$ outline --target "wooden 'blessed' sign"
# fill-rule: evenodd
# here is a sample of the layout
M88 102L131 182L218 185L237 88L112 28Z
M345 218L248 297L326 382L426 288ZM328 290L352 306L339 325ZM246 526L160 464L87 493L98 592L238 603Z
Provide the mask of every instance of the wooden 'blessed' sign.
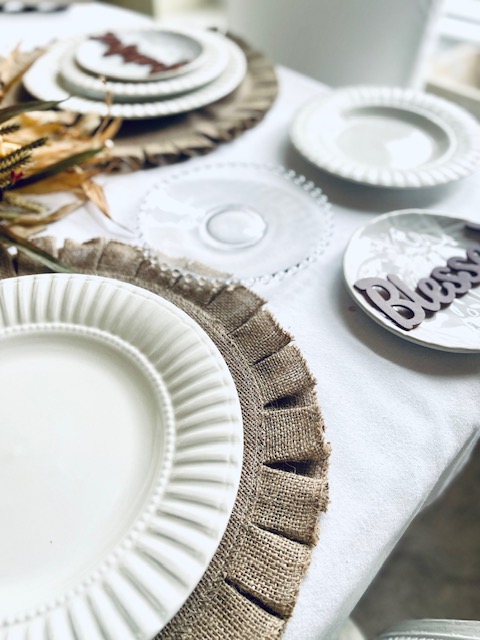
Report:
M480 243L466 250L466 256L455 256L450 258L444 266L435 267L428 277L421 278L418 282L415 291L394 274L387 274L386 278L376 277L368 277L357 280L354 285L357 290L363 293L370 304L382 312L400 328L410 331L419 325L425 318L427 313L435 313L452 303L455 298L464 294L473 286L480 284ZM465 228L469 231L480 232L480 224L466 223Z

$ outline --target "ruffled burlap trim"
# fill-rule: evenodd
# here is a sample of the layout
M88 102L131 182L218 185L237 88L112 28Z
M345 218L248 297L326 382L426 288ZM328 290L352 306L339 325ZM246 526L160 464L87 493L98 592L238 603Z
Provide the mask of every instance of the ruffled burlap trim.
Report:
M327 473L329 450L324 438L324 426L314 390L314 381L301 354L288 335L264 307L264 301L246 288L197 286L158 268L145 259L142 252L128 245L96 239L80 245L68 239L59 251L52 238L39 238L37 244L77 271L112 277L135 284L164 296L189 313L205 330L217 345L231 370L241 401L244 426L244 463L238 495L227 529L216 554L198 586L172 621L157 637L161 640L267 640L279 638L293 610L301 581L309 564L312 548L317 543L319 514L327 508L328 495ZM22 254L14 257L0 247L0 274L1 278L44 272L45 268Z
M271 62L260 52L252 48L241 39L229 36L241 47L247 57L247 72L240 86L228 96L210 105L185 114L142 121L125 121L115 140L115 145L111 152L109 167L114 170L136 170L146 167L173 164L195 156L205 155L216 149L219 144L232 140L260 122L271 107L278 93L278 84L275 70Z

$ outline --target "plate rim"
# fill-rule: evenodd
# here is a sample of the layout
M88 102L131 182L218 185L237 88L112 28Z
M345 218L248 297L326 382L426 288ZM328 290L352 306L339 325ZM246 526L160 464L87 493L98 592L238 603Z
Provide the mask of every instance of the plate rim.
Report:
M357 241L360 235L369 227L388 219L402 216L406 214L418 214L428 216L445 218L455 222L467 222L467 220L452 215L447 212L438 210L420 209L402 209L388 212L381 215L377 216L355 231L350 238L343 254L342 263L342 271L343 281L351 297L358 306L373 320L382 327L395 335L419 346L430 348L442 352L465 354L480 354L480 345L476 348L454 347L440 344L437 342L415 337L415 330L407 331L395 325L394 323L383 316L382 312L378 311L365 300L364 296L357 291L347 276L349 253L352 249L353 244Z
M290 128L290 140L297 151L314 165L330 174L355 183L376 187L399 189L415 189L449 183L468 176L480 167L480 125L473 116L461 107L442 98L422 91L397 87L358 85L325 92L315 96L302 105L295 115ZM452 157L438 163L432 162L412 169L397 169L379 168L356 161L346 161L342 155L322 149L321 144L314 147L305 131L312 116L327 106L341 105L345 102L355 107L374 106L397 109L423 116L445 131L451 143L452 134L457 142L466 143L467 150L453 149Z
M115 289L131 301L131 296L139 296L140 300L146 301L144 314L165 312L186 328L186 333L201 345L204 353L208 351L218 374L217 380L227 398L223 418L229 424L228 459L223 460L225 476L219 484L219 494L223 492L222 500L217 496L218 504L214 507L217 521L212 517L213 524L209 523L209 542L202 561L198 559L189 574L189 581L174 609L167 610L167 614L159 612L158 617L166 616L161 626L146 630L141 635L139 630L131 631L131 640L141 637L146 639L161 630L178 611L195 588L209 564L227 527L234 506L239 485L243 459L243 425L241 405L233 378L218 348L203 328L184 311L167 299L137 285L101 275L45 273L13 277L0 281L1 334L13 327L34 326L59 324L58 320L51 321L25 322L26 304L17 305L10 315L4 313L5 295L18 300L19 292L33 292L37 284L41 291L43 286L48 292L45 305L54 305L62 295L77 287L81 299L87 297L85 290L104 291L114 297ZM99 581L107 581L117 568L141 542L149 528L143 528L146 518L153 517L160 511L164 494L168 492L169 478L167 478L158 509L153 512L151 501L157 478L156 474L143 507L132 520L127 532L99 561L82 584L68 590L67 594L50 601L40 603L34 610L28 610L0 620L0 629L21 629L26 632L37 619L57 618L60 625L73 620L71 610L65 613L67 605L75 608L80 600L94 598L92 589L99 589ZM156 366L142 350L124 338L116 320L110 335L125 341L147 359L148 363L158 371ZM62 640L67 637L48 630L48 624L38 640ZM65 321L60 322L82 328L90 326L101 331L98 318L94 317L91 325ZM108 562L127 538L128 543L115 563ZM179 438L179 431L182 418L176 415L175 422L175 439ZM101 294L86 302L97 304ZM30 313L37 314L42 308L42 303ZM159 371L163 383L168 388L163 372ZM172 476L175 469L175 459L172 463ZM132 329L132 335L136 336L139 331ZM75 313L70 309L67 313Z

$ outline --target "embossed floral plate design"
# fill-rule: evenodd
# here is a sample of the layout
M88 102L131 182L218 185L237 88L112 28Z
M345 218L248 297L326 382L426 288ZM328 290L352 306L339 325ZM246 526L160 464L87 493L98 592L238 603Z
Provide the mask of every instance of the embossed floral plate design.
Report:
M454 300L450 305L429 316L414 329L408 331L397 326L380 311L376 309L354 285L360 278L377 277L385 278L389 272L399 276L408 287L415 291L418 280L429 276L433 268L445 265L448 259L455 256L464 257L467 248L480 244L480 232L472 233L465 232L465 220L444 213L421 210L405 210L388 213L376 218L356 232L351 239L344 255L343 267L345 280L350 293L362 309L383 327L400 337L423 346L446 351L473 353L480 353L480 286L476 286Z
M292 143L301 154L318 167L338 177L362 184L390 188L409 188L430 187L451 182L466 177L480 167L480 125L468 112L456 105L433 95L408 89L381 87L360 86L343 88L317 96L305 104L296 115L290 132Z
M208 336L189 316L162 298L137 287L106 278L80 275L50 274L7 279L0 283L0 507L4 518L0 530L0 636L49 640L151 639L167 623L185 601L205 571L226 528L238 487L242 462L242 419L236 388L224 360Z

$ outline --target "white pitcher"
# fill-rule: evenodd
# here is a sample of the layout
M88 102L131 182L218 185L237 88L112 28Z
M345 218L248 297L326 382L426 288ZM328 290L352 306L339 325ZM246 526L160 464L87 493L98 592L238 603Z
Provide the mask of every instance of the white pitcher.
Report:
M422 83L428 55L431 50L437 21L444 0L226 0L228 27L232 33L242 36L277 63L283 64L333 86L364 83L419 88Z

